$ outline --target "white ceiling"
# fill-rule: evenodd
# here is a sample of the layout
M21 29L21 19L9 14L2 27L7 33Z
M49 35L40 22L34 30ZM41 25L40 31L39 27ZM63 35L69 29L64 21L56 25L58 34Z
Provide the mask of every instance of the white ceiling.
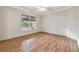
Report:
M47 7L48 11L44 12L41 12L37 10L38 8L39 7L44 7L46 6L18 6L18 7L28 11L38 15L46 14L50 12L53 12L66 9L70 6L49 6Z

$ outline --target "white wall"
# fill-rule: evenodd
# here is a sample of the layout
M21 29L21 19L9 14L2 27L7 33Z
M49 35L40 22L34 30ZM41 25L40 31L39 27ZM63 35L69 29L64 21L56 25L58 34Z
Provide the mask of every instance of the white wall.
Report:
M77 7L77 20L78 18L77 22L78 26L75 26L78 28L77 30L78 36L77 34L78 38L77 36L78 46L79 47L79 7Z
M41 31L42 31L54 34L58 34L67 36L75 40L77 40L79 46L79 7L72 7L66 10L61 11L54 13L49 14L42 17L41 22Z
M66 11L60 11L62 12L53 13L43 16L41 21L42 23L41 27L42 25L41 29L42 27L41 31L42 31L55 34L65 35L66 33L66 18L65 14L66 16Z
M79 48L79 7L73 7L69 9L68 8L67 19L67 26L66 33L67 31L66 35L71 38L75 40L77 40L78 46Z
M29 12L26 12L27 11L19 10L19 9L16 9L11 7L2 7L2 8L0 7L4 11L1 11L2 12L2 14L0 13L4 19L1 19L0 21L2 22L4 26L0 27L0 28L2 28L2 30L4 30L4 32L3 32L0 30L0 32L2 32L2 34L0 34L1 35L3 34L3 38L1 39L0 40L5 40L6 39L14 38L19 36L27 35L28 34L34 33L40 31L40 27L39 24L41 23L39 21L40 21L40 17ZM21 14L32 15L32 16L36 16L38 18L36 19L37 29L36 30L30 30L30 31L22 31L22 28L21 28ZM4 20L3 22L2 20ZM4 12L6 12L4 13ZM7 15L5 16L5 15ZM3 9L2 8L3 8ZM3 14L3 15L2 15ZM2 25L2 24L1 24ZM3 27L3 28L2 27ZM5 34L5 35L4 35Z
M0 39L2 39L2 25L1 27L2 23L2 13L1 12L2 10L0 8Z
M41 22L42 26L41 24L41 31L42 31L50 33L55 34L65 35L74 39L78 40L78 35L79 37L78 33L79 35L78 27L79 29L79 18L78 20L79 16L78 18L79 14L79 8L78 10L79 7L72 7L66 10L61 11L49 14L42 17Z
M6 12L5 11L6 9L2 7L0 7L0 39L4 39L6 32L6 28L5 23L6 25L6 19L5 21L6 17Z
M78 28L78 7L73 7L69 9L68 8L67 17L67 24L66 33L67 31L66 35L69 37L73 38L74 39L78 39L78 33L79 35Z

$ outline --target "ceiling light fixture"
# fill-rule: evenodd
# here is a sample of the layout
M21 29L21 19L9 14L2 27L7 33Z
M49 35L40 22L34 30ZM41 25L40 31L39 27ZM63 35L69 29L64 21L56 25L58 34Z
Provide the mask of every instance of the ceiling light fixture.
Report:
M47 7L40 7L39 6L38 11L42 12L46 12L47 11Z

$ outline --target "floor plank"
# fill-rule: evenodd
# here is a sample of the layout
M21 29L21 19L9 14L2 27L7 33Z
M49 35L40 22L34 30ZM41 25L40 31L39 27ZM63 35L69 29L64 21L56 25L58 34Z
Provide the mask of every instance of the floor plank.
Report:
M77 52L78 50L77 42L76 41L71 39L64 36L57 35L53 34L49 34L42 32L38 32L40 33L37 33L30 35L25 36L13 39L5 41L1 41L0 44L0 51L3 52L30 52L28 51L33 52Z

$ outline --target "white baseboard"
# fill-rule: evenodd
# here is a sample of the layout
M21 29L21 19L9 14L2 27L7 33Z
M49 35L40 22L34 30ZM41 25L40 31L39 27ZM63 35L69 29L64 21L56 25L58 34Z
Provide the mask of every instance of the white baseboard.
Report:
M27 35L39 32L40 31L34 31L32 32L27 32L29 33L25 32L27 33L22 33L18 35L10 37L6 37L2 39L0 39L0 41L11 39L18 37Z

